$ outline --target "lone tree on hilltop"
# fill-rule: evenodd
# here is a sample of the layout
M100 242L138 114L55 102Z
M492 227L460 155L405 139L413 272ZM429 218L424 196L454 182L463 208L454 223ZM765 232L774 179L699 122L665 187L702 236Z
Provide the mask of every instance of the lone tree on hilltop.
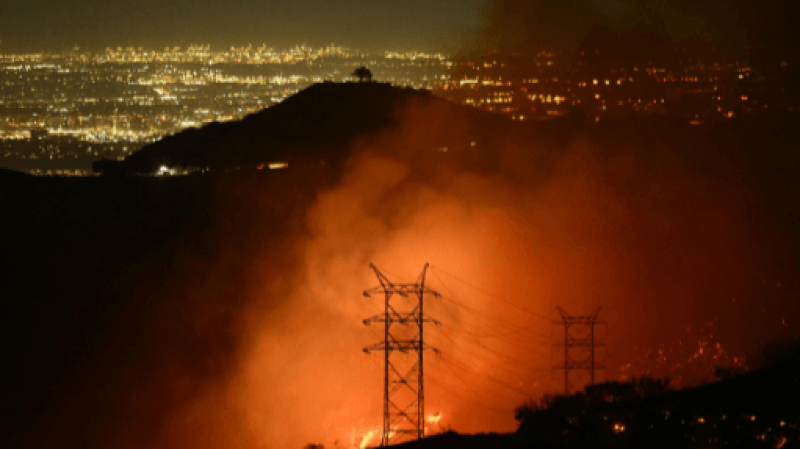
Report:
M359 78L359 82L363 82L365 77L366 78L368 83L372 81L372 73L369 69L364 66L363 66L356 69L355 70L352 75Z

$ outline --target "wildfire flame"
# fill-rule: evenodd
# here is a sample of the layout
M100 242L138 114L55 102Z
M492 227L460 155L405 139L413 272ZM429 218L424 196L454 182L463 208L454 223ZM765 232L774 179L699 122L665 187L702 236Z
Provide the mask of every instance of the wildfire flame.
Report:
M363 437L361 442L359 446L360 449L365 449L368 445L370 441L374 438L377 433L377 431L373 430L368 432L363 436Z
M359 449L364 449L368 448L373 439L381 435L380 429L374 429L368 431L364 433L358 446ZM426 422L433 424L438 424L442 417L442 412L438 412L427 415ZM392 438L396 433L392 430L388 433L388 438Z
M441 413L436 413L434 414L430 414L427 418L427 422L432 423L439 423L439 422L441 419Z
M358 446L359 449L364 449L368 448L370 444L376 436L381 436L381 429L373 429L375 430L370 430L363 434L360 444ZM387 436L390 439L394 437L396 433L394 430L390 430Z

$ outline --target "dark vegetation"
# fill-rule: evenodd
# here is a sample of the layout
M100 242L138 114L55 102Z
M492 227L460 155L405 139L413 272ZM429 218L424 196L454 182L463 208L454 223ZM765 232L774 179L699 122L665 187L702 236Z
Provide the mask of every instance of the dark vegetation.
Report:
M800 395L800 359L797 355L799 340L788 346L795 348L762 369L728 379L689 389L670 391L664 389L668 381L644 377L624 383L614 382L587 387L586 391L572 396L545 397L538 403L527 403L516 409L521 423L516 435L522 444L549 447L709 447L773 447L797 443L800 433L800 409L789 399Z
M558 411L564 413L588 406L614 402L640 400L652 396L665 393L669 388L670 378L656 378L646 375L638 378L634 377L627 382L611 381L587 386L584 391L569 396L545 394L539 401L529 400L515 409L515 418L519 421L523 421L538 412L547 410Z
M367 67L363 66L354 70L352 76L359 77L359 82L363 82L365 78L368 82L372 82L372 72Z

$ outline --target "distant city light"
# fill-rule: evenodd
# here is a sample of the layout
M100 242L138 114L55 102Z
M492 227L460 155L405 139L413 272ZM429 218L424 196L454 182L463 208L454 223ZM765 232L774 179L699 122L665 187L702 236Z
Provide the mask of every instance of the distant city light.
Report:
M157 172L157 175L161 176L174 175L177 173L177 170L173 168L170 168L164 165L163 165L161 166L160 166Z

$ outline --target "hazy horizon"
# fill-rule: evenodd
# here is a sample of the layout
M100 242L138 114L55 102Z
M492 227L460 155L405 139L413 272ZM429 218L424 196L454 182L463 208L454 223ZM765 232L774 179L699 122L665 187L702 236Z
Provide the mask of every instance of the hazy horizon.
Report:
M694 36L711 39L729 53L739 54L747 47L757 47L764 51L797 52L798 33L790 2L783 0L726 2L719 0L701 3L683 0L664 2L648 0L632 3L609 0L593 2L542 0L533 1L507 0L407 0L403 2L352 0L334 3L317 0L304 0L288 3L271 1L237 0L230 2L175 0L147 0L135 3L86 0L53 3L46 0L18 1L5 2L0 24L0 53L68 50L75 46L95 50L111 47L141 47L154 49L195 44L210 44L218 49L251 44L283 48L305 43L313 47L323 47L331 43L371 53L386 50L454 53L478 49L533 50L544 47L568 52L574 50L592 26L600 25L617 30L640 29L677 39Z
M98 2L91 0L62 3L35 0L30 2L13 2L4 5L4 13L0 21L0 52L70 49L75 45L92 49L121 46L159 48L193 44L210 44L219 48L265 43L275 47L289 47L305 43L314 47L336 44L369 52L391 50L435 52L459 46L456 36L473 31L479 25L478 6L483 0L450 0L397 2L387 1L355 1L331 3L319 0L303 0L295 2L258 2L247 0L228 2L169 0L165 1L121 2Z

